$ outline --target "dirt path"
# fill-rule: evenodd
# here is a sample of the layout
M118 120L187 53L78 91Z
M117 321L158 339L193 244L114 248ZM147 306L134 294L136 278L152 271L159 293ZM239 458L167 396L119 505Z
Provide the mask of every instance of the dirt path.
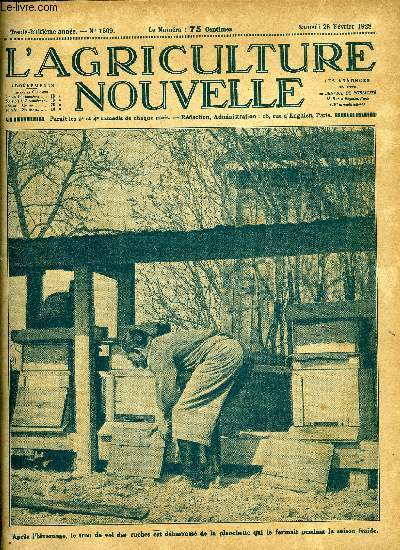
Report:
M320 496L267 489L260 473L240 477L232 475L224 476L220 486L207 489L193 489L180 475L167 475L161 481L149 482L101 473L95 473L87 477L78 477L71 473L61 473L22 469L12 471L12 494L22 496L35 496L61 500L74 500L92 503L144 506L150 510L146 520L137 523L168 523L244 521L257 522L346 519L373 520L378 518L378 499L376 490L361 492L346 489ZM65 514L34 513L24 509L13 509L12 514L13 525L86 524L136 523L130 520L100 516Z

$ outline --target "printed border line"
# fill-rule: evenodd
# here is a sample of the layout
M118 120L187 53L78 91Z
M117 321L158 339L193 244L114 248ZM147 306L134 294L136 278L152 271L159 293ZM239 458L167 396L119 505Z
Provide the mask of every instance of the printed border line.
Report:
M54 40L62 41L81 40L87 39L92 40L147 39L177 39L200 38L225 38L248 37L279 37L302 36L334 36L357 35L376 35L375 31L350 31L346 32L304 32L282 33L243 33L221 34L197 34L175 35L108 35L94 36L82 34L71 36L63 36L35 37L30 35L26 37L14 37L4 38L4 40L12 40L16 41L33 40L39 41Z
M303 519L268 521L254 521L242 520L228 521L164 522L157 522L137 521L122 523L111 522L107 523L40 523L34 524L24 523L12 524L11 489L11 476L12 472L11 463L11 423L8 408L9 426L8 424L9 463L8 479L9 483L8 508L8 525L9 529L23 527L93 527L97 526L102 527L114 526L147 528L155 531L159 530L158 525L205 525L240 524L262 524L277 523L284 524L309 523L358 522L363 521L369 524L381 522L381 486L380 479L381 475L380 414L380 393L378 390L377 395L378 435L378 455L379 459L378 470L378 483L377 494L378 514L376 519L361 519L342 518L310 520ZM297 128L354 127L371 127L374 131L374 150L375 172L374 184L375 200L375 213L376 235L377 236L376 186L377 180L377 129L376 124L359 124L291 125L278 125L258 126L253 128ZM101 130L146 130L150 129L161 130L165 129L174 130L220 128L232 128L232 126L204 126L144 127L139 126L131 128L112 127L102 128L96 128L92 126L78 129ZM378 311L378 291L375 299L376 341L376 353L378 350L378 324L379 320ZM27 128L19 131L33 132L47 130L56 131L60 128L37 128L31 129ZM9 338L7 347L8 355L8 395L10 390L10 366L9 362L10 344ZM9 237L9 226L7 222L7 260L9 255L8 241ZM377 374L377 388L379 388L379 369L377 360L376 370ZM378 245L378 238L376 238L375 253L375 260L377 259ZM8 159L9 151L6 147L6 166L8 166ZM7 187L7 215L8 213L9 193ZM78 128L62 128L62 130L74 131ZM378 283L378 272L376 272L376 290ZM7 129L6 133L6 139L9 132L14 130Z

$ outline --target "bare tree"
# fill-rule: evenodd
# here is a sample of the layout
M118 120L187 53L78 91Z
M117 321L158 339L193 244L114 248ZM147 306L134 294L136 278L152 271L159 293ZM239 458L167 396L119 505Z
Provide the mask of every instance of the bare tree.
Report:
M164 168L149 182L145 217L140 201L132 201L132 215L137 220L143 220L149 226L179 229L200 228L221 224L272 223L296 223L318 219L371 214L373 210L373 169L371 132L346 129L292 128L246 129L226 128L176 131L146 131L146 136L157 149L157 160ZM285 304L290 301L320 301L361 298L367 289L360 281L368 274L370 260L366 255L321 254L308 257L250 259L227 262L199 262L192 265L163 267L162 281L197 288L191 299L196 306L193 310L174 299L173 293L161 313L175 317L177 324L209 322L220 327L228 326L250 348L269 347L272 353L285 353ZM157 269L147 281L154 301L161 304L165 297L165 285L155 286L150 279L158 273ZM186 274L179 276L181 268Z
M258 223L296 223L321 219L374 214L374 186L373 133L371 129L338 128L279 128L266 130L245 129L227 129L225 134L213 129L213 135L225 151L225 158L230 159L241 198L241 210L254 211ZM289 301L305 301L352 300L367 296L366 285L361 284L364 277L372 281L371 261L366 254L318 254L309 259L299 255L292 258L274 258L275 269L273 290L269 298L275 300L274 312L267 336L260 336L266 346L276 350L278 340L282 354L285 350L285 304ZM241 269L241 279L254 275L254 267L247 263L247 267ZM257 223L241 216L238 223ZM256 330L262 333L260 321Z
M123 162L113 141L113 134L86 130L58 131L8 132L8 185L9 193L10 229L26 239L51 235L73 235L97 231L101 225L101 218L106 206L99 198L100 184L107 181L119 186L131 184L138 174L138 166L131 166Z
M126 229L134 230L159 229L189 230L224 225L292 223L347 216L370 215L374 209L373 136L369 129L331 128L235 128L180 130L121 130L116 132L96 130L21 132L8 134L10 214L24 239L52 235L73 235L108 229L109 212L129 202L130 214ZM342 254L304 256L144 265L137 268L138 318L167 318L178 326L209 324L221 330L232 333L251 349L268 348L272 354L285 353L286 338L284 317L286 303L296 301L322 301L363 298L374 288L374 260L371 254Z
M218 157L212 138L207 130L187 131L150 131L143 132L143 139L157 150L154 169L148 168L148 173L153 175L145 182L145 195L130 198L132 217L137 227L152 229L157 228L186 230L210 227L220 224L233 225L235 221L235 206L232 195L233 187L229 181L216 172L214 162ZM228 332L232 332L233 261L201 261L167 265L141 266L137 271L138 292L147 297L141 301L141 309L138 314L145 317L166 317L178 326L197 325L210 325Z

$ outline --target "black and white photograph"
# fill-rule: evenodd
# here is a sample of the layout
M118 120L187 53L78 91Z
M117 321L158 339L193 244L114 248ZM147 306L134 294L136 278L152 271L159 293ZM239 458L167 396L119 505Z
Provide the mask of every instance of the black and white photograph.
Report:
M190 535L199 523L244 523L292 522L288 528L296 531L296 522L354 520L379 521L378 402L376 295L375 126L359 125L304 126L7 130L7 157L9 289L9 413L11 526L29 526L129 524L168 524L169 536Z

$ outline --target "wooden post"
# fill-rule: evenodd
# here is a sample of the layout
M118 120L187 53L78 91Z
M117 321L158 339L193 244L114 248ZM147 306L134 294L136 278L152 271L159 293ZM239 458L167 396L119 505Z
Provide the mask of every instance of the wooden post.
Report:
M43 295L43 280L44 270L29 272L26 277L27 290L26 311L26 328L34 328L37 326L38 314L42 303Z
M109 371L104 377L105 404L105 422L113 422L115 418L115 382L114 375Z
M75 439L76 461L76 470L81 474L90 473L94 468L97 455L94 378L94 343L93 339L94 327L93 273L89 268L84 267L75 270L75 293L74 297L75 309L74 373L75 377L76 413L76 435Z
M117 335L119 339L122 335L122 327L134 324L135 312L135 272L134 265L122 270L121 270L116 274L117 284Z

